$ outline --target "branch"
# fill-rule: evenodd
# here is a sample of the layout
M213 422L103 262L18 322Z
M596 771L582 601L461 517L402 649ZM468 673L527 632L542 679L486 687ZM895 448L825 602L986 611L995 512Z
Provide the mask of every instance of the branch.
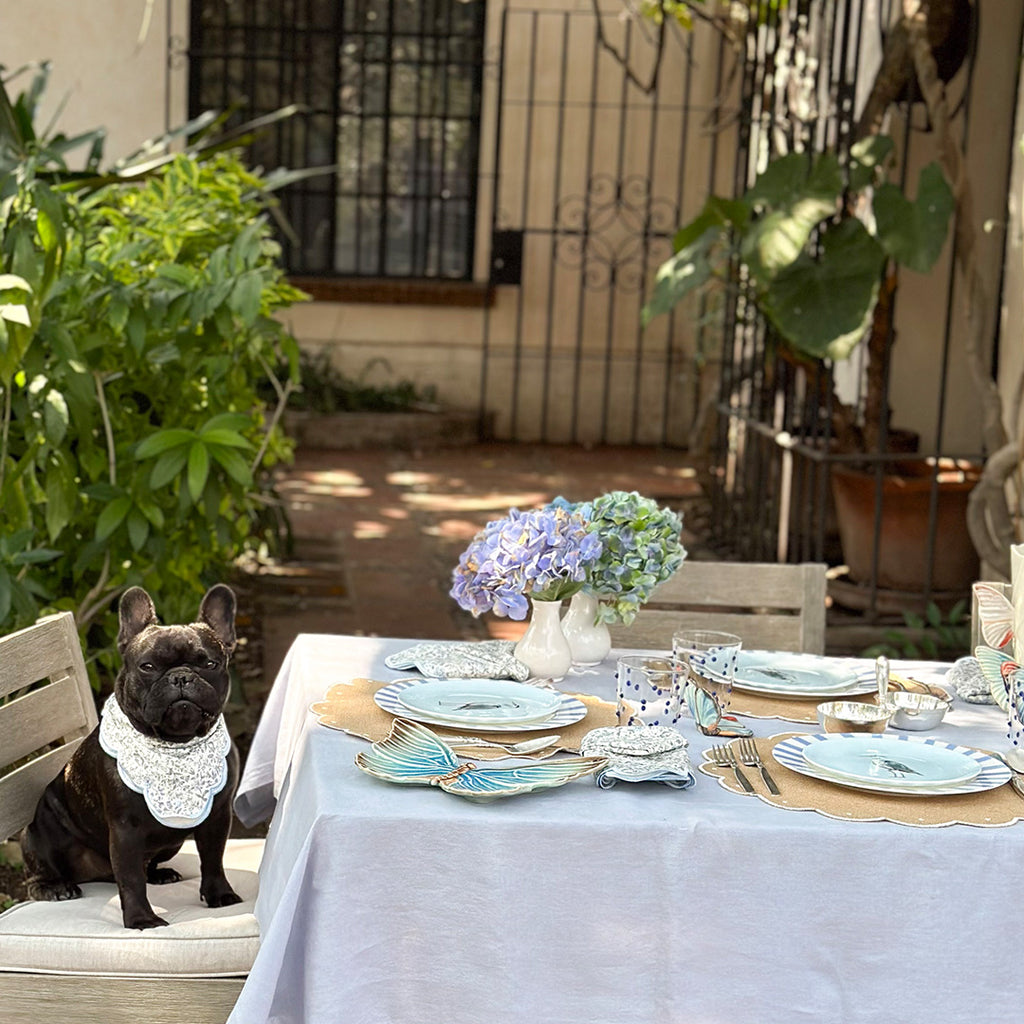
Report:
M657 33L655 43L656 50L654 64L649 82L642 82L629 66L627 57L614 47L605 36L600 9L600 0L591 0L595 21L598 44L610 54L622 68L626 78L647 94L653 93L656 88L663 56L666 25L666 18L664 8L664 0L657 0L661 16L657 21Z
M4 397L2 416L2 426L0 426L0 494L2 494L4 482L9 439L9 428L11 417L11 386L9 382L3 387Z
M102 376L99 371L93 371L99 407L102 420L108 453L108 466L109 480L112 485L116 485L116 452L109 412L106 402Z
M1006 497L1006 482L1017 472L1020 462L1021 452L1016 442L1012 442L988 457L982 476L969 495L967 514L967 524L969 535L980 557L1009 580L1010 576L1010 546L1016 539L1012 518L1009 513Z
M945 90L939 78L929 39L928 20L934 0L903 0L904 23L917 78L939 148L939 160L952 186L956 206L954 243L956 258L965 282L966 294L965 299L968 327L965 348L969 368L977 393L983 419L983 437L990 453L1001 449L1008 441L1004 426L1002 400L996 383L988 371L982 352L983 344L987 338L986 311L988 307L985 284L978 268L976 254L976 235L972 193L961 149L952 132Z
M281 419L290 395L296 388L292 380L287 380L283 387L272 369L261 354L258 358L277 396L278 401L258 451L252 462L251 471L254 475L265 454L271 435Z

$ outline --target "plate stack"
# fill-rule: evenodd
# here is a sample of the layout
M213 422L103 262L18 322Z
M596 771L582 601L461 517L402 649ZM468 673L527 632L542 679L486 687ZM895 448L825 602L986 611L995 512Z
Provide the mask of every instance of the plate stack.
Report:
M455 728L471 727L477 731L496 732L521 732L561 728L581 720L586 714L586 707L576 698L556 690L505 680L471 679L422 680L413 678L396 681L378 690L374 698L379 707L393 715L425 724Z

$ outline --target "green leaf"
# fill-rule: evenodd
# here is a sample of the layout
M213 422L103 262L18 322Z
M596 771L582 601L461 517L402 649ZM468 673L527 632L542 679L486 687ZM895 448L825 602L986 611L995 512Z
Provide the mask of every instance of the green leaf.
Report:
M873 203L879 241L890 256L898 262L920 273L927 273L938 259L946 240L949 222L955 205L951 189L937 163L933 162L925 166L920 173L916 200L909 201L897 186L890 184L881 185L876 191Z
M730 200L713 195L709 196L701 213L692 221L678 230L673 239L673 250L677 252L697 242L708 229L712 227L745 229L749 221L751 213L750 207L742 199Z
M130 497L124 495L109 503L97 519L95 538L96 542L102 542L111 536L125 518L132 504Z
M55 389L51 389L47 392L44 402L44 429L48 442L55 447L60 446L66 435L69 423L69 413L67 403L63 395Z
M27 307L22 304L0 304L0 318L12 323L19 324L26 327L31 327L31 318Z
M795 350L812 358L844 359L861 338L870 321L876 298L884 255L880 247L857 219L849 218L823 234L821 260L816 260L806 253L775 277L762 294L761 300L767 314L780 333Z
M760 208L778 209L789 205L804 195L806 182L811 168L810 159L808 153L790 153L771 161L744 195L744 199L751 207Z
M200 439L206 444L214 444L237 448L251 448L252 444L244 437L235 431L226 429L218 429L208 430L204 427L200 432Z
M188 459L188 486L193 502L198 503L204 490L209 472L210 462L209 452L202 442L196 441L189 450Z
M6 273L0 273L0 291L12 289L20 289L31 293L33 290L30 284L24 278L14 274Z
M711 276L712 268L710 260L711 248L722 238L722 228L710 227L694 242L677 252L659 267L651 297L641 312L642 325L646 327L654 317L669 312L691 292L705 284Z
M188 447L181 446L170 450L161 455L157 460L150 475L150 487L156 490L163 487L178 476L185 466L188 459Z
M39 564L51 561L61 556L63 552L56 549L44 548L36 548L25 551L19 552L11 558L11 565Z
M252 418L244 413L226 412L214 416L208 420L200 430L200 436L205 437L210 430L228 429L234 431L240 431L252 426Z
M262 276L258 270L248 270L237 281L231 293L229 304L230 308L247 324L253 324L259 315L263 285Z
M45 518L48 535L51 541L55 540L72 520L78 500L78 489L74 473L63 453L57 452L48 466L45 481L46 508Z
M850 151L849 184L852 191L860 191L874 183L881 167L894 147L893 139L883 135L870 135L852 145Z
M145 543L148 537L150 529L150 524L147 518L136 508L132 508L127 518L127 527L130 544L134 551L139 551Z
M196 435L193 431L180 428L170 428L150 435L141 442L136 448L135 457L139 460L149 458L163 453L171 449L190 444L196 440Z
M237 451L212 445L210 449L210 453L236 483L244 487L252 486L253 478L248 464Z

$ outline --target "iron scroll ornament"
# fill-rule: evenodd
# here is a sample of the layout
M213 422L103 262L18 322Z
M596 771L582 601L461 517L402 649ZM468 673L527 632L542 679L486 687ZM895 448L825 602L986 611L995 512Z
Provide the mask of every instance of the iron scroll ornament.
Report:
M641 292L651 279L654 269L672 254L671 240L679 221L678 205L667 198L652 196L650 181L637 175L618 180L606 173L591 177L586 194L563 197L557 204L555 214L555 263L582 271L583 287L589 290L616 288L626 292Z

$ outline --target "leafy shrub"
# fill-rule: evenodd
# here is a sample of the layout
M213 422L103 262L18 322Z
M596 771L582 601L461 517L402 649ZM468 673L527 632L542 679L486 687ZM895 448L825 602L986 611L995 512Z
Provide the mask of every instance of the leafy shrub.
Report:
M393 412L437 409L436 389L430 386L420 389L411 381L403 379L390 383L374 383L369 380L370 372L378 366L390 374L392 369L388 361L378 356L368 361L356 378L350 377L333 364L326 349L315 352L302 350L299 360L299 385L291 391L288 400L288 408L324 414L347 411ZM269 381L263 388L264 397L270 400L273 396ZM288 367L280 367L283 373Z
M905 628L890 628L883 633L883 641L870 647L863 652L863 657L875 657L882 655L892 658L940 660L952 660L967 654L970 643L970 622L966 600L962 600L953 605L944 618L942 611L933 601L928 603L924 616L911 612L903 612Z
M0 179L0 632L22 627L46 610L71 609L94 657L91 672L112 662L118 594L133 583L147 587L166 621L190 620L204 587L225 576L241 553L274 544L274 534L262 524L270 496L267 469L290 456L290 444L276 426L277 410L261 398L258 387L282 361L297 376L298 348L273 314L307 297L285 281L268 221L265 182L229 153L179 156L155 168L146 178L85 187L73 177L43 173L39 144L29 139L19 160Z

